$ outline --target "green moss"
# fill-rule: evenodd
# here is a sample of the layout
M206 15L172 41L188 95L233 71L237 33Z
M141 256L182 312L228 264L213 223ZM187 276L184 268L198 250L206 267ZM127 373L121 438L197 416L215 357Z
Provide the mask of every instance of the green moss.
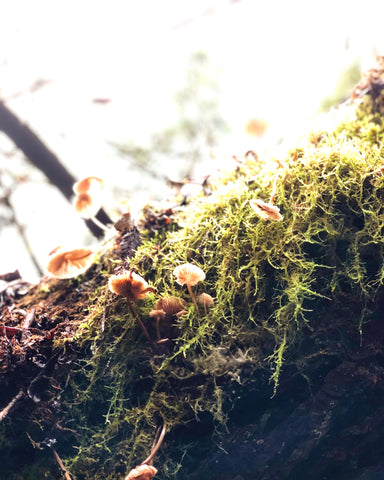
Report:
M265 222L257 218L249 205L249 200L257 197L268 201L275 173L267 164L247 163L224 179L211 197L198 199L184 217L185 227L162 237L146 238L132 263L144 277L154 285L161 294L181 296L191 304L186 288L178 285L171 274L175 266L188 262L201 266L207 279L194 288L196 293L205 291L215 298L215 304L205 316L202 307L198 313L190 306L189 313L178 321L178 335L173 349L165 354L153 355L130 315L123 300L101 297L101 305L108 305L104 333L96 332L93 313L87 337L93 354L70 381L73 390L80 392L80 405L84 416L78 420L87 424L86 434L82 433L81 450L70 466L73 473L84 471L84 457L93 458L86 466L91 478L118 478L112 467L117 452L124 456L126 464L133 466L148 454L156 426L164 419L169 430L209 411L217 428L225 422L227 412L222 409L228 386L234 381L244 385L252 369L271 369L271 395L276 394L280 377L284 374L284 357L293 353L305 327L315 328L319 317L327 310L342 308L348 312L333 320L340 323L351 322L353 328L359 329L369 320L376 295L383 282L384 272L382 258L384 222L383 211L384 179L380 172L382 152L379 142L383 134L382 125L364 115L364 122L348 123L333 133L323 134L319 144L308 143L305 148L290 152L278 183L275 201L284 216L283 222ZM154 300L153 296L139 309L153 334L148 312ZM360 308L356 311L354 302L348 309L347 298L359 297ZM163 471L172 471L176 466L169 461L163 465ZM91 422L91 409L96 418Z
M279 393L278 386L284 372L286 358L294 359L297 347L307 333L331 324L333 328L354 329L364 335L364 326L372 317L384 277L383 253L384 237L384 177L381 172L383 125L373 110L370 114L369 103L363 103L352 117L331 132L312 133L302 147L289 152L279 173L275 202L284 217L282 222L261 221L249 206L249 199L258 198L268 201L277 169L275 162L247 162L215 183L213 194L207 198L201 197L179 214L180 229L153 234L146 232L131 264L162 295L172 295L184 298L189 303L188 312L177 320L173 333L173 343L154 353L132 317L123 298L118 298L108 291L107 280L117 263L113 253L105 255L98 266L97 281L88 295L87 311L74 337L67 342L76 354L76 360L67 367L60 399L63 405L62 420L73 447L61 448L70 472L76 479L117 480L149 454L157 427L165 421L169 433L202 415L209 415L217 434L223 431L229 412L228 402L235 383L240 391L252 380L255 371L266 371L271 381L268 398ZM193 287L195 294L206 292L215 298L215 305L205 312L202 306L196 313L186 288L177 284L171 273L176 266L187 262L200 266L206 274L206 280ZM178 478L182 452L179 456L160 452L161 478ZM138 304L138 311L153 338L156 334L154 320L148 315L157 297L152 294Z

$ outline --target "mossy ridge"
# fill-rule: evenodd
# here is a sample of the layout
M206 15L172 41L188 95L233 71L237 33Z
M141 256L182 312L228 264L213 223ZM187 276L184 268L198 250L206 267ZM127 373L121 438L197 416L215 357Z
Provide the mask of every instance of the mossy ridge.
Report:
M217 331L223 324L227 328L241 328L242 314L265 325L265 318L272 314L275 333L282 340L295 322L295 330L305 319L305 301L313 302L316 297L325 299L333 293L325 285L320 289L313 288L319 276L332 278L332 290L336 292L339 278L357 285L367 301L375 291L374 285L382 279L382 265L367 282L366 266L359 256L373 244L379 245L382 239L380 211L383 182L380 175L374 174L381 161L380 152L365 151L363 142L357 143L339 136L330 135L322 140L321 149L309 147L305 152L292 152L286 172L277 193L278 203L285 216L283 223L264 223L255 219L247 201L257 193L244 182L236 190L236 195L226 197L221 206L210 201L182 231L171 236L169 253L163 256L163 264L157 264L157 277L170 279L171 266L185 261L196 262L207 272L206 286L209 293L217 297L216 307L211 311L209 323L214 326L211 330L205 325L205 331ZM336 255L345 255L337 242L345 241L349 261L343 266ZM241 294L247 299L246 304L240 298ZM270 298L264 298L267 290ZM316 247L321 253L315 255Z
M66 386L60 397L64 407L64 424L76 432L70 435L67 450L61 444L61 452L76 479L117 480L122 478L127 467L136 465L149 453L156 427L165 419L169 430L209 411L213 422L219 428L226 422L226 403L232 383L246 386L251 371L257 369L271 370L272 383L269 395L275 393L287 354L293 362L295 347L305 329L316 329L324 315L341 328L361 328L371 318L377 294L383 283L384 179L380 169L384 152L380 143L373 143L382 137L369 133L371 128L376 129L377 119L371 125L362 109L368 107L364 102L354 120L341 125L332 133L323 132L303 146L290 152L278 183L276 202L284 216L283 222L264 222L256 218L248 203L251 198L268 199L276 170L262 163L248 162L219 182L217 190L207 199L200 198L182 218L188 222L181 230L164 235L144 235L143 242L131 264L164 295L182 296L191 304L186 288L176 285L171 272L176 265L186 262L198 264L207 273L206 281L195 288L197 292L205 291L215 297L215 304L205 317L202 307L198 316L191 305L188 314L179 320L180 334L173 351L165 355L153 355L128 312L124 299L114 297L107 289L106 281L117 261L112 254L101 258L95 285L90 284L88 311L74 338L57 343L57 349L71 343L81 361L69 367L65 377ZM158 478L177 478L180 461L168 451L159 458L165 459ZM140 304L140 313L147 325L152 325L148 314L155 300L152 294ZM72 444L77 446L77 454L73 456Z
M83 469L83 455L98 456L97 474L91 466L92 478L119 478L111 463L111 450L127 464L133 465L146 455L152 441L154 430L163 417L170 429L204 411L212 412L216 422L224 422L226 414L222 407L227 382L246 382L242 375L242 365L266 368L273 364L271 395L276 392L285 353L294 350L296 340L305 325L315 329L319 313L343 305L357 329L369 320L377 292L383 281L382 247L384 222L382 204L384 181L378 169L381 165L382 151L378 146L371 148L371 136L349 138L348 130L341 128L336 132L322 135L320 143L290 152L286 169L278 185L276 201L284 216L284 221L274 223L257 220L247 202L254 197L268 198L274 173L252 165L265 178L248 185L248 175L232 175L225 186L193 212L184 228L168 235L161 245L153 238L144 241L132 263L146 279L151 278L159 292L189 299L186 290L174 283L171 270L184 261L197 264L206 272L207 280L196 288L199 292L204 290L217 300L205 318L202 308L198 317L191 306L189 314L180 320L180 335L174 351L164 358L150 359L150 353L141 342L134 324L121 299L110 305L105 334L98 338L96 352L89 361L95 370L89 377L89 385L83 392L91 408L96 399L93 392L98 391L107 426L98 424L81 448L81 453L71 464L74 473ZM362 308L356 313L345 305L347 299L358 295ZM164 478L169 478L176 465L166 461L163 467ZM144 302L141 313L148 313L153 298ZM100 465L105 461L110 467L100 470ZM340 326L347 320L339 318ZM371 247L377 256L370 254ZM140 383L145 386L138 391Z

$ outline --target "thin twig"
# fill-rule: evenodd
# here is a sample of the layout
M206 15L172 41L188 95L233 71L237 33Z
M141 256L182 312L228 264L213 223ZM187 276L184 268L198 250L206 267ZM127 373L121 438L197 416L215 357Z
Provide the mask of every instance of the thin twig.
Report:
M64 473L66 480L72 480L61 459L55 449L52 449L54 455L57 462Z
M22 341L26 339L28 330L31 326L33 322L35 319L35 312L36 310L37 309L33 308L25 315L24 320L21 326L22 330L21 339Z
M25 329L29 329L31 325L35 319L35 313L36 309L34 308L32 308L25 316L24 320L22 324L21 328Z
M19 400L24 396L24 391L22 390L20 390L16 396L11 400L7 406L0 411L0 422L7 416L10 411L18 401Z

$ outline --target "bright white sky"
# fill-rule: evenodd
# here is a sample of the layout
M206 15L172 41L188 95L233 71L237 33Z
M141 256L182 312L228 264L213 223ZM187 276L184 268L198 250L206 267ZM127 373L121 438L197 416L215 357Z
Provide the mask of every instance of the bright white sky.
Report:
M244 125L249 118L255 116L267 119L275 138L297 129L298 124L316 112L320 99L332 92L339 74L355 57L360 57L364 68L370 65L375 53L384 53L384 2L380 0L357 1L339 0L312 1L308 0L243 0L236 2L225 0L55 0L1 0L0 57L0 94L5 98L27 89L38 79L51 80L50 84L33 94L23 95L8 102L9 107L32 127L78 178L90 175L102 176L108 184L130 182L120 174L118 159L106 144L107 140L123 142L130 139L145 141L149 134L172 123L175 114L172 94L184 84L185 68L191 53L202 50L207 52L212 64L220 73L223 113L232 130L225 147L234 149L233 153L242 153L253 146L244 134ZM30 228L31 240L41 257L82 227L81 221L72 220L72 211L56 193L50 192L51 203L60 204L60 215L50 215L52 229L43 240L41 234L47 215L42 215L41 200L37 192L24 187L18 193L20 202L28 196L28 209L19 213L24 223L35 225ZM21 245L16 243L15 235L0 229L0 273L17 268L29 279L34 274L21 258ZM91 100L96 97L106 97L112 100L107 106L94 105ZM5 248L1 245L14 242L14 254L4 256ZM348 37L351 49L344 49Z

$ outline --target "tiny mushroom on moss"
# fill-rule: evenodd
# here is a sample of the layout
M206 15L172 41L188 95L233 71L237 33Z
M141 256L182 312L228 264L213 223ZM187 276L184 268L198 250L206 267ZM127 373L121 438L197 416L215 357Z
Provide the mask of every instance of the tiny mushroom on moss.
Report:
M156 301L155 306L155 310L160 310L164 313L165 317L170 318L174 316L178 316L186 312L187 304L184 299L173 296L169 296L167 297L163 297Z
M95 252L93 248L87 248L65 249L60 246L50 252L49 260L47 266L48 273L53 277L63 279L75 278L89 269L94 262Z
M75 194L86 193L90 191L95 189L99 190L103 187L104 183L104 182L101 178L94 176L89 176L77 182L73 185L73 190Z
M198 303L202 304L204 308L205 314L207 314L207 307L213 306L214 304L214 300L212 296L206 293L201 293L197 298Z
M97 213L101 206L101 202L97 201L99 200L86 192L81 193L75 197L74 206L76 212L83 218L93 218Z
M136 302L136 301L144 299L150 292L155 292L155 289L149 286L149 284L138 274L131 270L127 271L125 269L122 273L115 275L111 275L108 282L109 290L114 293L118 295L126 297L130 301Z
M195 297L190 286L194 286L201 281L205 280L205 274L203 270L199 267L195 265L189 263L185 263L176 267L173 272L173 274L176 278L176 282L182 285L186 285L195 307L195 308L198 313L198 309Z
M96 218L96 215L102 206L102 191L104 184L103 180L98 177L87 177L73 185L73 190L76 195L74 202L74 207L77 213L83 218L90 219L103 230L109 230L106 226Z
M135 309L134 304L139 300L143 299L151 292L156 293L155 289L149 286L147 282L139 275L132 270L127 271L125 269L122 273L115 275L111 275L108 282L108 286L110 291L127 299L128 306L133 316L137 322L153 348L155 348L155 345L147 330Z
M280 211L278 207L270 203L267 203L260 199L250 199L249 203L251 207L258 217L263 220L267 220L282 221L283 217L280 213Z
M130 471L128 475L125 478L125 480L152 480L156 473L157 473L157 469L151 465L153 461L153 459L161 445L165 435L166 431L166 424L164 423L157 441L155 441L150 454L142 463Z
M187 312L187 304L184 299L173 296L169 296L161 298L155 302L154 308L149 313L150 317L155 318L156 322L156 327L159 340L161 336L160 334L159 325L162 320L171 321L175 317L179 317Z
M154 476L155 476L157 472L156 468L150 465L144 464L138 466L129 472L128 476L126 476L125 480L152 480Z

